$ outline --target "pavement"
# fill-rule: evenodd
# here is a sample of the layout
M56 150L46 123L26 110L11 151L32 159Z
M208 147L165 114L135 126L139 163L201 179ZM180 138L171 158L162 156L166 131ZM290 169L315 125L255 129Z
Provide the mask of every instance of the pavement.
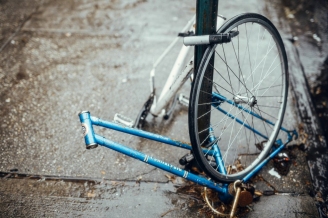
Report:
M52 1L13 0L0 2L0 104L2 121L0 127L0 217L186 217L209 217L213 215L205 205L201 195L202 189L155 168L104 148L86 150L77 114L83 110L89 110L91 114L106 120L112 120L116 112L135 118L149 94L149 73L156 58L160 55L195 12L195 3L186 0L178 1L115 0L91 2L87 1ZM291 87L284 125L290 128L296 128L301 134L300 139L292 143L287 151L293 159L287 176L275 176L269 173L274 167L271 161L254 180L257 189L261 191L275 190L277 195L263 196L239 216L247 217L323 217L327 193L325 185L327 170L321 166L327 163L326 142L318 124L318 118L313 107L304 65L297 46L290 40L292 36L287 19L280 12L278 1L220 1L219 12L228 18L243 12L257 12L269 17L279 29L287 49L291 78ZM177 166L179 159L186 151L146 140L98 128L97 132L112 140L126 145ZM146 130L183 141L189 141L186 107L178 106L170 119L166 121L148 116ZM156 86L161 89L180 46L178 44L157 71ZM190 88L188 83L181 91L187 93Z

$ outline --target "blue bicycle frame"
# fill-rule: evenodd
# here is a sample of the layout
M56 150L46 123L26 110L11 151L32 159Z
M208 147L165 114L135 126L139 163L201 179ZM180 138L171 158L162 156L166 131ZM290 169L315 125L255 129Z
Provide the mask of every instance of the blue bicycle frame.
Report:
M233 197L228 188L229 184L217 183L206 178L200 175L196 175L180 168L172 165L140 152L118 143L114 142L94 133L93 125L102 127L133 135L163 143L185 149L191 150L191 146L187 144L156 134L137 129L122 126L112 122L105 121L90 115L89 111L82 111L79 115L80 120L84 134L84 137L87 149L95 148L100 145L124 154L128 156L139 160L173 174L212 189L218 192L220 200L224 202L228 202L232 200ZM248 182L250 178L254 176L262 167L268 163L268 161L278 154L293 138L293 136L297 136L296 130L292 131L289 131L284 128L280 129L288 134L288 138L284 144L279 138L276 143L279 147L274 148L270 155L241 180L242 184ZM223 166L223 162L220 155L217 155L217 163L221 169L221 173L225 173L225 167ZM213 152L217 154L221 154L218 146L214 146L215 150L208 150L204 149L203 151L208 153ZM224 97L223 97L213 95L213 98L220 98L222 102ZM224 113L229 114L228 112L222 111ZM256 117L256 114L252 115Z

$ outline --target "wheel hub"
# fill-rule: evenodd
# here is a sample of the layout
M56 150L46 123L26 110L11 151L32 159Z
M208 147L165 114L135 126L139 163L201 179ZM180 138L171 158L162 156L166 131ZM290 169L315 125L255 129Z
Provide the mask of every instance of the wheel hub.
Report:
M256 104L257 104L257 100L255 96L253 96L249 98L246 96L239 95L235 95L233 98L234 102L237 104L247 104L252 107Z

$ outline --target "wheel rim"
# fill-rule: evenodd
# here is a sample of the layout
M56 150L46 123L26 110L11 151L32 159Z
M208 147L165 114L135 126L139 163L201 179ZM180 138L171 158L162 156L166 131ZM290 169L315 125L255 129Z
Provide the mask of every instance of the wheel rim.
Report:
M270 25L257 18L246 18L236 22L225 28L225 32L232 30L239 30L239 35L233 39L231 43L214 46L210 53L215 55L215 61L213 66L209 58L204 62L204 66L208 65L214 68L212 88L212 92L220 94L215 98L211 97L211 110L210 121L211 125L199 130L199 121L204 114L203 105L210 102L203 102L199 97L199 93L210 90L199 86L196 92L196 102L198 106L195 111L195 118L194 122L197 123L195 130L197 143L203 147L207 147L208 150L214 149L216 143L219 145L226 170L230 164L235 172L231 175L221 175L217 172L218 166L213 165L211 170L211 165L207 163L205 167L212 172L209 174L215 174L233 180L238 179L257 165L268 153L277 136L283 117L286 104L287 90L287 83L286 66L283 53L279 44L279 38L275 34ZM254 116L245 111L250 111L262 118L272 120L273 126L262 119L254 119ZM211 161L216 160L211 153L206 158L203 154L202 161L210 160ZM211 79L206 77L205 66L201 76L203 81ZM256 127L258 132L251 131L244 126ZM212 145L209 132L210 126L213 132ZM217 109L222 109L230 114L226 115ZM206 137L202 136L202 132L206 132ZM262 134L268 137L266 138L261 136ZM219 100L223 102L218 105ZM236 122L239 118L240 123Z

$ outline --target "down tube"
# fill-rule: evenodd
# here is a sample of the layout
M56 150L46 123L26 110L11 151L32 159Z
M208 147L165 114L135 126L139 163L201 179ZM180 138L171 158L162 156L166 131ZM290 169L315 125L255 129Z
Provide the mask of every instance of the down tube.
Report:
M228 191L227 188L222 187L218 184L201 177L194 174L162 161L152 157L148 155L146 155L136 150L129 148L125 146L106 139L103 137L95 134L95 139L98 144L126 155L144 162L148 164L169 172L177 176L185 178L196 183L200 185L206 186L209 188L216 190L216 191L229 197Z

